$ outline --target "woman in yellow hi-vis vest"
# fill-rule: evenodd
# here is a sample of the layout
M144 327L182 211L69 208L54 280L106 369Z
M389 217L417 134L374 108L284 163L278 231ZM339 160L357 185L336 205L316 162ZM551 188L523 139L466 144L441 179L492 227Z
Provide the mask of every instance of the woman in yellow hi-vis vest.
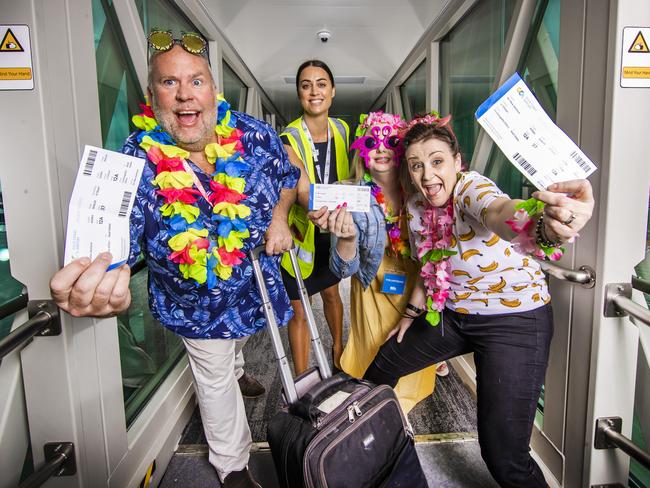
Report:
M320 60L310 60L300 65L296 78L298 96L303 109L303 115L289 124L281 135L290 160L302 170L300 185L303 189L310 183L332 183L349 178L348 146L349 142L349 128L344 121L329 117L329 111L335 92L333 76L328 66ZM338 288L339 279L329 270L330 236L315 228L308 218L305 209L309 203L302 198L309 192L299 192L299 205L294 205L290 211L289 222L297 249L298 260L309 296L320 292L324 307L325 317L332 335L333 344L332 353L334 366L338 368L343 347L342 338L343 307ZM295 373L299 374L307 369L310 347L310 340L304 313L287 254L282 261L284 283L292 303L295 315L288 325L289 338Z

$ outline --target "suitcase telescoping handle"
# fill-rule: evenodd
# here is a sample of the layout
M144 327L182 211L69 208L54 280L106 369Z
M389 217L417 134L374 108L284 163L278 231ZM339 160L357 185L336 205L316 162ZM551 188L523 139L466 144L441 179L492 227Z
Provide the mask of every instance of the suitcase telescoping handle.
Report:
M273 347L279 367L282 382L287 401L291 404L298 400L298 396L290 366L283 347L275 317L259 262L259 254L265 251L265 246L261 245L251 250L249 256L253 266L255 278L262 298L264 311ZM307 319L307 323L319 371L322 379L331 377L331 370L327 361L324 349L318 332L306 288L304 284L294 248L288 251L298 286L301 302Z

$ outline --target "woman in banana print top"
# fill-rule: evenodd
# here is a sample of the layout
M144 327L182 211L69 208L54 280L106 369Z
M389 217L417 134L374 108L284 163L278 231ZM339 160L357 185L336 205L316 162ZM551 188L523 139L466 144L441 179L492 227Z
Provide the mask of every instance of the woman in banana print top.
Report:
M546 282L538 264L530 256L519 253L509 241L517 236L506 222L514 219L517 201L509 199L492 181L475 172L461 173L461 158L457 140L449 123L449 118L425 117L411 122L403 140L405 157L401 167L405 182L415 192L408 202L412 255L420 257L430 251L447 257L442 265L429 263L422 266L420 279L414 288L405 312L363 377L378 384L396 385L399 378L441 361L473 351L477 374L478 433L482 456L495 480L502 487L547 487L543 474L529 453L529 443L538 399L544 379L553 329L552 311ZM539 226L533 220L529 243L561 243L574 238L591 216L594 203L590 184L584 179L551 185L546 191L536 192L533 196L546 203ZM336 246L339 253L352 259L354 254ZM425 310L440 307L441 313L430 313L427 321ZM435 327L430 324L441 316L442 320Z

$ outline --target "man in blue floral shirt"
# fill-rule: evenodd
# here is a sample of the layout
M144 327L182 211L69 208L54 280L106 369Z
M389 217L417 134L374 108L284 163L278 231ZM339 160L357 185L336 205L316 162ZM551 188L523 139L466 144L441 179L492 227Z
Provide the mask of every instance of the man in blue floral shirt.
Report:
M154 130L136 132L127 139L123 151L147 159L131 218L131 254L128 265L106 272L112 257L104 253L92 262L87 258L78 259L61 269L51 280L51 293L60 308L75 316L113 316L127 309L131 299L129 289L130 266L143 253L149 269L149 300L152 313L162 324L181 336L187 350L210 452L209 457L225 487L259 487L247 471L251 438L241 395L234 372L236 339L249 336L264 327L265 321L247 253L265 238L267 255L260 258L278 324L285 325L291 316L291 308L279 272L279 255L293 244L287 224L287 212L294 199L299 170L291 165L275 132L267 125L243 113L230 112L224 102L217 104L215 87L205 55L192 53L178 40L167 51L154 51L150 59L148 96L152 107L151 119L158 124ZM168 158L146 141L166 139L169 144L161 149L174 145L189 154ZM217 165L210 162L211 147L237 147L237 154L217 160ZM237 178L244 178L245 187L238 187Z

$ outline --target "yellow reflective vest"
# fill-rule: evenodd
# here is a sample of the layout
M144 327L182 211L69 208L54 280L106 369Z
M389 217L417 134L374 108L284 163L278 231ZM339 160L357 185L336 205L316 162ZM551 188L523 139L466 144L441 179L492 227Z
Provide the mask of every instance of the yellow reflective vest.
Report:
M308 219L306 210L295 203L290 210L288 220L296 248L298 260L303 278L310 276L314 268L315 238L315 225ZM286 137L294 151L302 161L308 175L311 184L315 184L315 171L311 144L303 128L302 116L289 124L281 135ZM349 178L350 169L348 157L349 145L349 127L342 119L329 118L330 132L333 136L336 161L337 176L340 181ZM294 276L289 254L285 253L282 258L282 267Z

